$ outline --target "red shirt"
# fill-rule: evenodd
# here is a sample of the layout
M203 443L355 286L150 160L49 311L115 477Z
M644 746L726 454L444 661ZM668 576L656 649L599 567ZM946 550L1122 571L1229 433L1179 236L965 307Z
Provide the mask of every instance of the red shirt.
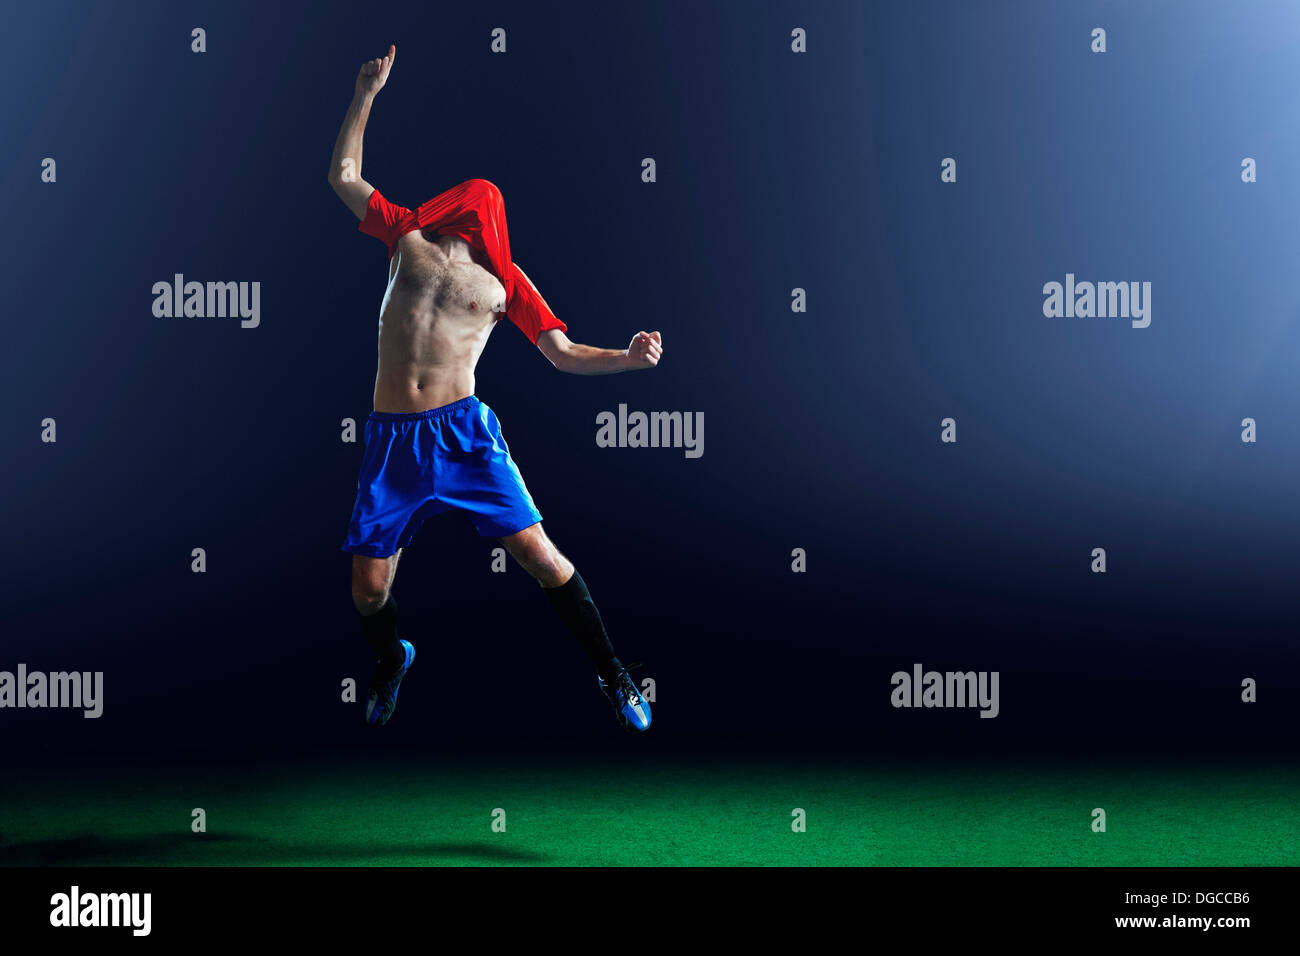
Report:
M400 237L416 229L429 228L440 234L461 238L488 258L493 273L502 284L506 294L506 315L535 345L540 334L551 329L567 330L567 325L557 318L530 280L511 260L502 196L496 186L484 179L470 179L422 204L414 211L391 203L376 189L370 196L365 218L359 225L359 230L383 241L388 246L390 261Z

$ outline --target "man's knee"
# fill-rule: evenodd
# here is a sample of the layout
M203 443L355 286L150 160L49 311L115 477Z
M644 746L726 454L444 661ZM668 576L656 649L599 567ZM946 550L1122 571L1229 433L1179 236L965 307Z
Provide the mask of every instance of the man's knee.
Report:
M520 565L544 587L557 587L565 583L573 573L573 565L538 528L535 533L526 532L513 542L510 550Z
M551 588L562 586L574 573L574 566L556 549L552 548L551 553L540 560L531 571L532 575L542 587Z
M387 601L389 590L386 585L375 585L367 582L363 583L353 582L352 596L355 607L363 616L369 616L379 611Z
M371 615L380 610L387 601L391 583L390 570L387 562L375 561L354 565L351 586L351 592L355 607L363 615Z
M565 572L568 562L553 544L546 542L531 546L521 555L520 564L545 587L553 587L561 585L568 576Z

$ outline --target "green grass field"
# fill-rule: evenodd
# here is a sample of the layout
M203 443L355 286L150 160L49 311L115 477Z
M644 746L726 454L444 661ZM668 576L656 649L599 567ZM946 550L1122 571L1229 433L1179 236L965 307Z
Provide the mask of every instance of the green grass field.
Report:
M1203 763L942 761L760 763L749 759L682 759L630 754L599 758L467 758L401 754L274 764L85 771L46 777L16 772L0 794L0 862L6 865L573 866L639 865L1140 866L1294 865L1300 862L1300 768L1248 761ZM1107 833L1093 833L1090 826L1093 807L1107 810ZM207 833L191 833L191 810L206 810ZM792 809L806 810L807 832L792 833ZM492 832L494 809L505 810L506 832Z

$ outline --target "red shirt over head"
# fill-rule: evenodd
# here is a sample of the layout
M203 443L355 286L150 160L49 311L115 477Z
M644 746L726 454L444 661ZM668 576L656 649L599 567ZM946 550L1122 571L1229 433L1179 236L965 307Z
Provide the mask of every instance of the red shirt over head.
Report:
M457 236L487 257L506 294L506 315L535 345L540 334L551 329L567 330L567 326L556 317L534 285L511 259L503 200L497 187L484 179L472 179L459 184L412 210L391 203L376 189L370 196L365 217L358 230L386 242L391 260L400 237L416 229L429 228L441 235Z

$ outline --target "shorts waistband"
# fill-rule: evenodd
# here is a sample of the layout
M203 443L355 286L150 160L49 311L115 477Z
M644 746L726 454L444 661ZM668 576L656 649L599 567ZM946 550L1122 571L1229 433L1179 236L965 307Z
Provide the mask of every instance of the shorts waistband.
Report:
M472 395L449 404L420 412L404 413L399 413L372 411L369 416L369 420L377 422L408 422L440 418L454 413L463 409L468 408L481 404L480 400Z

